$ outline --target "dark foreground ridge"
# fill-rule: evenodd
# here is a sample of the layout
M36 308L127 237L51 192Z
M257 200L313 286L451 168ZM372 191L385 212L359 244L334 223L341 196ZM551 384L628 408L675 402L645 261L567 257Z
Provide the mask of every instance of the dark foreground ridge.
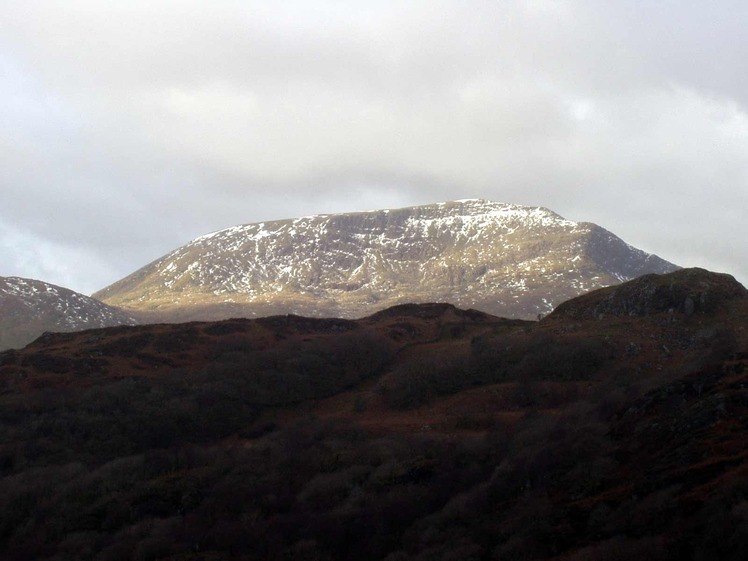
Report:
M748 298L748 291L730 275L714 273L699 268L681 269L667 275L649 274L624 284L595 291L566 302L558 306L552 315L557 317L578 318L594 318L607 314L617 316L645 316L663 312L691 314L710 314L722 310L734 300Z
M559 561L744 559L748 546L748 304L745 290L730 277L695 269L647 277L571 300L540 322L508 320L443 304L402 305L359 320L311 319L296 316L112 328L46 335L24 349L0 353L0 559L337 560L458 560L539 559Z

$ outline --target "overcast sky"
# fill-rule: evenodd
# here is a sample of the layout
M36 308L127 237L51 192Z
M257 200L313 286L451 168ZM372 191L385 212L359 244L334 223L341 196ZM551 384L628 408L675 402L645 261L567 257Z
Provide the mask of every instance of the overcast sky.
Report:
M683 266L700 266L732 274L748 283L748 4L745 0L627 0L220 1L73 1L0 0L0 275L38 278L90 294L197 236L235 224L313 214L393 207L472 197L550 208L568 219L596 222L638 247Z

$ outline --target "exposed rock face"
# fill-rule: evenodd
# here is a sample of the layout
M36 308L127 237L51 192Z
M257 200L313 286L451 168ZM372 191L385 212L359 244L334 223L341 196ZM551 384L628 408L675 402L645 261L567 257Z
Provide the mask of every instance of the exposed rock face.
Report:
M748 299L748 291L730 275L714 273L698 268L689 268L667 275L649 274L625 284L596 291L559 305L551 316L581 319L595 318L606 315L619 316L642 316L666 312L678 312L688 315L713 313L736 299Z
M665 273L678 268L670 263L634 248L596 224L571 222L548 210L477 200L466 200L401 209L319 216L237 226L198 238L95 294L102 301L163 320L214 319L238 315L253 316L289 313L313 316L360 317L393 305L411 302L448 302L502 316L533 319L552 310L555 305L587 291L628 280L647 273Z
M67 289L36 280L13 277L0 277L0 350L15 347L21 347L35 339L45 331L71 331L120 325L133 325L138 322L125 313L91 298Z

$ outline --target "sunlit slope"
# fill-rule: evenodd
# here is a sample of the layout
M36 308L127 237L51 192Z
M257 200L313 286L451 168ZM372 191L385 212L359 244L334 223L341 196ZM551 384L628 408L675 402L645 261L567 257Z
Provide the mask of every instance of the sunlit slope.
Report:
M236 315L256 316L278 313L293 313L315 316L360 317L395 304L410 302L447 302L509 317L532 318L551 311L556 304L589 290L618 283L648 273L665 273L678 268L670 263L632 247L598 225L569 221L546 209L475 200L465 200L402 209L317 216L237 226L199 237L94 295L104 302L136 311L154 313L162 319L214 319Z

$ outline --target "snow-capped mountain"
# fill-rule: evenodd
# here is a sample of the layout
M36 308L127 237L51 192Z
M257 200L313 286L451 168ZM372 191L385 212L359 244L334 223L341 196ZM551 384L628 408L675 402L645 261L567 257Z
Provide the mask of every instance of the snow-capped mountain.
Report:
M74 331L126 324L133 325L137 323L134 319L125 313L101 302L68 289L36 280L14 277L0 277L0 350L15 347L22 347L46 331Z
M598 225L569 221L546 209L476 200L462 200L401 209L308 217L242 225L201 236L94 295L106 303L141 312L151 312L161 320L215 319L232 315L254 316L281 312L317 316L360 317L395 304L407 302L449 302L461 307L472 307L497 315L533 319L552 310L557 304L588 290L619 283L646 273L664 273L678 269L675 265L632 247Z

